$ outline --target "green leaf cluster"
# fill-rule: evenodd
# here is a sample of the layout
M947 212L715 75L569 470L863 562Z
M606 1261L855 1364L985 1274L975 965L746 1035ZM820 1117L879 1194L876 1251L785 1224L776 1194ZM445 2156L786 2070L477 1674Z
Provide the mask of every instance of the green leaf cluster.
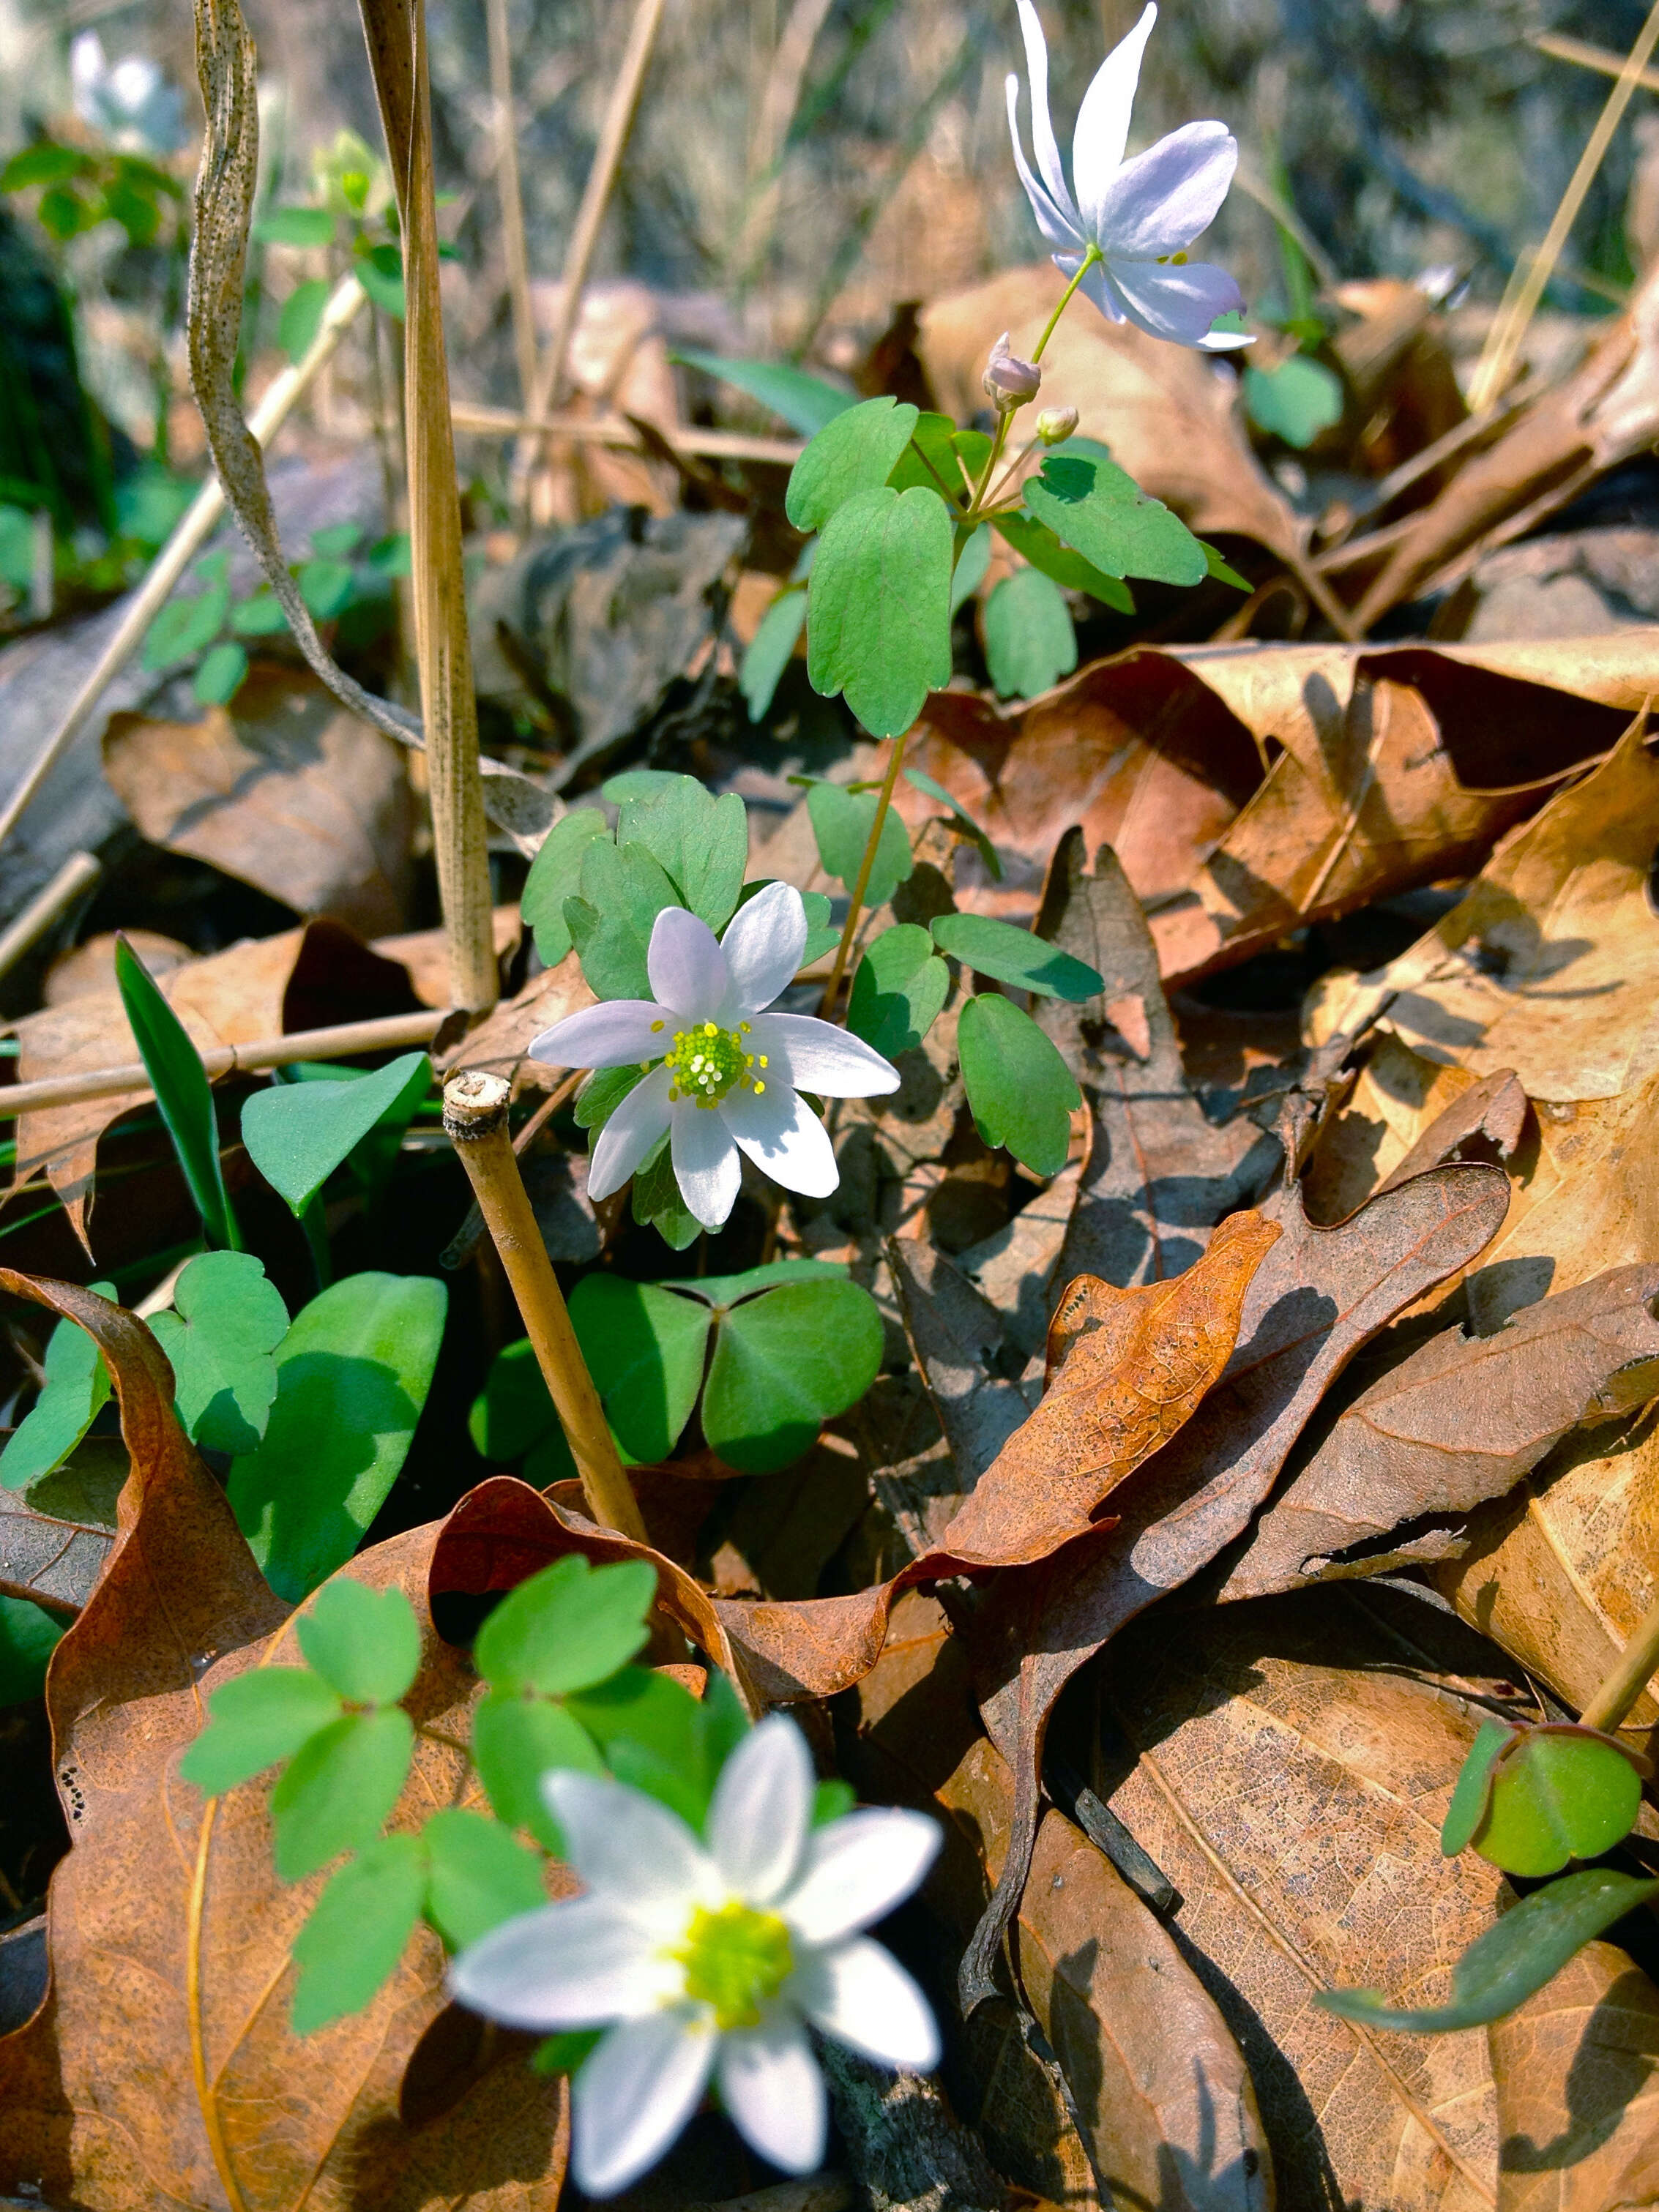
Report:
M674 1449L700 1401L704 1438L721 1459L750 1474L772 1473L799 1458L815 1441L823 1422L858 1401L879 1371L884 1335L876 1304L839 1266L799 1259L776 1262L739 1275L641 1285L608 1273L588 1274L571 1293L571 1319L621 1452L635 1462L661 1462ZM541 1477L557 1419L525 1343L499 1354L471 1416L471 1433L481 1454L493 1461L531 1455L526 1471Z
M133 248L155 245L167 204L178 208L184 197L179 181L160 166L137 155L73 147L44 136L13 155L0 173L0 194L39 188L36 216L49 235L61 245L110 221L118 224Z

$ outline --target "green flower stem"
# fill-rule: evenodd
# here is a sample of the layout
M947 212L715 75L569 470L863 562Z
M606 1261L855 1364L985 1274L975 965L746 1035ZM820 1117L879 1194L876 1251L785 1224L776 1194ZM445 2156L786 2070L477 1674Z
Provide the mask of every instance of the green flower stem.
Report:
M1659 1667L1659 1601L1655 1602L1581 1714L1582 1725L1609 1734L1618 1729Z
M1061 316L1091 268L1104 259L1098 246L1091 244L1088 248L1082 261L1053 312L1031 355L1032 362L1040 363L1044 351Z
M1016 408L1000 414L997 427L984 470L975 487L965 520L974 523L982 518L987 489L1003 451ZM1090 268L1104 259L1098 247L1091 244L1051 314L1031 354L1032 362L1039 363L1056 326Z
M829 982L819 1008L820 1017L830 1020L848 962L850 951L908 740L908 732L896 736L891 741L890 758Z

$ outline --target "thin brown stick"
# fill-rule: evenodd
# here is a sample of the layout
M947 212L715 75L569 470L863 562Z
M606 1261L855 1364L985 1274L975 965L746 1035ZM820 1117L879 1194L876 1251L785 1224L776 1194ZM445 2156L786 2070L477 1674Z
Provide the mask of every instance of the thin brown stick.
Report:
M1656 1601L1582 1712L1582 1725L1610 1733L1617 1729L1634 1706L1659 1668L1659 1602Z
M820 1005L820 1017L831 1019L844 974L908 740L908 731L892 738L889 763L858 874L831 974Z
M1547 33L1528 33L1528 42L1540 52L1614 78L1620 77L1627 67L1627 58L1614 52L1573 37ZM1636 82L1644 89L1659 92L1659 70L1643 68L1636 73Z
M640 0L572 232L564 264L559 314L551 342L539 366L528 412L535 417L546 414L562 397L567 362L592 260L662 18L665 0ZM522 444L514 459L514 488L523 485L540 454L541 440L534 437Z
M513 1139L514 1156L522 1160L556 1112L568 1101L580 1083L585 1070L573 1070L539 1105ZM483 1215L475 1201L460 1228L441 1255L441 1267L451 1271L459 1268L471 1255L484 1230Z
M536 387L538 353L518 153L507 0L485 0L496 155L496 185L521 401L529 407Z
M649 1539L580 1351L548 1252L524 1186L508 1132L507 1114L511 1087L506 1079L482 1070L458 1073L445 1085L444 1126L464 1166L516 1300L538 1364L572 1449L590 1512L596 1522L642 1543Z
M94 854L82 849L71 854L49 881L0 934L0 976L3 976L83 892L98 881L102 873L101 864Z
M452 420L458 432L489 437L513 437L538 434L634 451L645 451L645 443L637 429L624 417L556 413L536 415L459 400L452 404ZM660 434L683 453L708 458L749 460L792 466L804 448L801 440L765 438L738 432L677 425Z
M428 1042L447 1017L440 1012L424 1008L419 1012L303 1031L206 1051L201 1056L209 1078L260 1071L299 1061L336 1060L378 1050ZM149 1078L142 1060L66 1076L0 1086L0 1118L8 1118L127 1091L149 1092Z

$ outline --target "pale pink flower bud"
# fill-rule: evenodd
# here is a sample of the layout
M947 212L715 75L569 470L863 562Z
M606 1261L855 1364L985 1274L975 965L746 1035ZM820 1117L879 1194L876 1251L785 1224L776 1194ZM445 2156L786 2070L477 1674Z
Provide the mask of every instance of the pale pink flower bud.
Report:
M1000 414L1012 412L1036 397L1041 386L1042 373L1039 365L1020 359L1011 349L1006 331L994 343L981 380L982 389Z

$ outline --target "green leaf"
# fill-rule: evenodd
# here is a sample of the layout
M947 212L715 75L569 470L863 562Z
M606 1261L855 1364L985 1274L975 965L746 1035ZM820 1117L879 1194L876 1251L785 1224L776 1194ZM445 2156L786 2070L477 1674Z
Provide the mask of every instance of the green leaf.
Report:
M1070 610L1060 587L1036 567L1025 567L999 582L985 604L984 623L987 661L995 690L1001 696L1030 697L1047 690L1077 666L1077 641Z
M635 1220L642 1227L654 1227L672 1250L685 1250L702 1232L702 1226L684 1204L672 1171L669 1139L666 1134L635 1172L632 1185L631 1205Z
M579 893L582 864L588 842L597 837L611 838L605 817L593 807L573 809L554 824L532 861L520 898L521 920L533 930L538 952L545 968L556 968L570 951L572 939L564 912L565 902Z
M554 1696L591 1687L622 1668L648 1639L647 1617L654 1597L657 1577L647 1561L625 1561L593 1569L581 1555L570 1553L516 1586L487 1618L475 1642L474 1663L480 1674L495 1689Z
M348 562L330 559L313 559L300 565L296 580L304 604L317 622L331 621L343 612L352 599L356 586L355 571Z
M428 1856L428 1913L453 1951L464 1948L507 1920L538 1909L546 1903L539 1856L523 1847L499 1821L466 1808L447 1808L430 1817L421 1833Z
M1084 592L1117 611L1133 615L1136 605L1127 586L1062 544L1053 530L1028 513L1018 512L994 516L992 526L1025 561L1065 588Z
M932 925L933 937L941 951L959 959L966 967L1023 989L1079 1004L1103 990L1104 980L1097 970L1024 929L993 918L965 913L939 916Z
M621 849L642 848L659 864L678 891L678 901L718 933L732 917L742 889L748 843L747 818L742 798L732 792L717 798L692 776L676 775L649 793L624 799L617 831Z
M277 342L291 363L298 366L318 337L331 289L325 280L313 278L296 285L283 303L278 320Z
M1516 1729L1506 1724L1490 1718L1483 1722L1462 1765L1443 1825L1440 1844L1443 1856L1454 1856L1469 1844L1484 1818L1489 1800L1492 1769L1500 1753L1515 1739Z
M599 1776L605 1768L592 1738L561 1701L497 1689L483 1698L475 1714L471 1749L477 1770L496 1815L509 1829L527 1831L549 1850L561 1854L564 1840L541 1794L541 1778L549 1771L562 1768Z
M1313 2002L1322 2008L1370 2027L1413 2033L1445 2033L1487 2025L1513 2011L1548 1983L1577 1951L1636 1908L1659 1898L1659 1880L1645 1880L1609 1869L1594 1869L1572 1874L1531 1893L1474 1941L1453 1968L1450 2002L1439 2008L1391 2009L1375 1990L1344 1990L1317 1993Z
M199 1053L176 1014L123 934L118 934L114 959L116 975L126 1015L189 1191L200 1215L210 1243L238 1250L241 1242L223 1182L212 1091Z
M505 1346L493 1359L483 1389L475 1400L469 1413L469 1432L480 1456L496 1463L519 1459L558 1421L528 1338Z
M332 244L336 234L337 216L327 209L302 206L290 206L273 209L253 223L253 236L262 242L304 248L317 248Z
M226 641L211 647L203 659L192 681L192 694L200 703L210 705L227 705L240 686L248 671L248 656L240 644Z
M1546 1726L1525 1730L1501 1753L1492 1772L1485 1816L1473 1838L1477 1853L1514 1875L1537 1876L1557 1873L1572 1859L1591 1859L1609 1850L1632 1831L1640 1809L1641 1780L1634 1763L1616 1742L1593 1731Z
M420 1916L427 1886L427 1853L422 1838L399 1833L371 1842L329 1880L293 1943L293 1956L299 1971L290 2018L295 2034L303 2037L366 2007L394 1971Z
M90 155L46 138L26 147L11 157L0 174L0 192L9 193L33 186L59 184L89 173L94 165Z
M208 1796L217 1796L269 1767L294 1757L311 1737L341 1718L341 1700L317 1674L306 1667L255 1667L217 1687L210 1696L208 1724L185 1751L179 1771Z
M820 1780L816 1784L811 1824L815 1828L824 1826L852 1812L856 1802L855 1794L850 1784L837 1777Z
M981 523L959 552L953 574L949 602L951 617L978 589L988 568L992 550L990 525Z
M838 416L857 406L856 395L819 378L788 366L744 360L731 360L693 349L677 349L670 356L672 361L697 368L757 399L803 436L812 438Z
M574 2075L597 2046L606 2031L597 2028L564 2031L543 2039L531 2055L529 2063L534 2072L545 2076Z
M280 1880L290 1883L318 1871L342 1852L359 1850L375 1839L402 1791L414 1749L413 1723L400 1706L394 1705L346 1715L310 1736L289 1763L271 1795L275 1865Z
M963 1007L958 1032L959 1059L969 1102L981 1137L991 1146L1003 1146L1035 1173L1044 1177L1057 1174L1066 1163L1069 1143L1069 1115L1081 1104L1080 1093L1055 1046L1029 1017L1000 994L988 993L969 999Z
M1141 493L1127 473L1109 462L1053 453L1044 460L1039 476L1025 484L1026 508L1107 575L1136 575L1182 586L1201 581L1207 573L1206 557L1195 538L1167 507Z
M414 1681L420 1663L421 1635L413 1609L404 1591L393 1586L377 1590L343 1575L325 1585L297 1621L297 1636L309 1667L334 1691L354 1704L392 1705L404 1696Z
M786 514L795 528L805 532L822 529L851 497L884 487L910 440L920 410L886 396L867 400L841 411L815 435L793 465L786 495Z
M360 544L364 535L363 526L349 520L313 531L310 539L311 550L316 556L331 559L344 559L352 555Z
M988 835L969 817L957 800L943 786L922 770L907 768L903 772L908 781L947 809L954 831L973 843L993 880L1000 882L1003 879L1002 866Z
M574 1114L578 1126L591 1132L602 1127L622 1101L643 1079L644 1072L637 1065L596 1071L577 1096Z
M252 1452L262 1440L276 1389L275 1352L289 1327L287 1309L257 1256L246 1253L221 1252L199 1255L186 1265L174 1290L173 1311L155 1314L150 1325L174 1370L176 1409L189 1435L201 1448L234 1455Z
M955 445L956 426L947 416L923 410L912 432L911 437L886 481L901 492L915 485L924 486L952 501L963 500L967 491Z
M619 845L596 836L586 844L580 866L580 897L566 900L565 916L588 984L600 998L653 998L647 967L647 954L656 915L665 908L680 903L677 888L655 857L639 844Z
M354 271L374 307L398 321L405 317L405 300L400 249L393 244L368 246L360 239L357 242Z
M703 1397L702 1424L710 1447L727 1463L750 1474L771 1473L801 1456L815 1442L822 1422L854 1403L870 1386L880 1367L884 1339L879 1313L870 1294L849 1281L789 1283L730 1310L721 1323Z
M143 656L143 666L158 672L198 655L213 642L225 624L229 605L228 587L220 583L195 597L171 599L157 616L146 634Z
M751 722L760 723L771 705L778 684L793 653L807 620L807 592L803 587L792 586L782 592L767 609L744 655L739 672L739 684Z
M13 1432L0 1455L0 1488L21 1490L56 1469L77 1445L111 1395L111 1382L97 1343L87 1330L67 1317L58 1320L46 1345L42 1364L46 1381L33 1407ZM114 1301L114 1285L99 1282L90 1286L97 1295Z
M929 691L948 684L951 671L950 623L951 527L949 512L938 495L919 488L900 494L884 487L856 492L836 509L823 533L809 586L809 682L822 696L843 692L849 708L872 736L889 736L907 731L917 717Z
M346 1278L324 1291L299 1314L277 1352L278 1385L264 1443L231 1467L226 1487L239 1523L272 1589L296 1603L353 1555L402 1468L435 1366L447 1306L446 1287L435 1279L368 1272Z
M851 1273L847 1264L804 1258L769 1262L742 1273L720 1277L701 1277L668 1280L659 1287L683 1292L723 1310L784 1282L801 1281L846 1280Z
M921 1044L943 1006L950 987L950 969L934 953L928 931L908 923L884 931L871 942L855 973L847 1015L848 1028L889 1060Z
M40 1695L51 1654L68 1625L28 1599L0 1596L0 1707L15 1705Z
M1323 431L1340 421L1346 407L1341 380L1322 362L1296 354L1272 370L1246 365L1243 374L1243 395L1246 411L1257 428L1301 451L1311 446Z
M570 1698L568 1710L599 1745L607 1766L617 1778L670 1806L696 1831L702 1830L720 1760L715 1740L722 1733L723 1719L715 1709L699 1701L672 1678L644 1668L629 1667L604 1684Z
M261 636L276 634L287 627L287 618L280 603L267 588L249 598L238 602L232 608L229 619L233 630L241 636Z
M577 1284L569 1301L571 1321L615 1435L627 1454L640 1462L656 1462L667 1458L689 1420L702 1382L708 1323L708 1309L666 1291L607 1273L591 1273Z
M857 878L878 805L878 794L871 791L854 793L837 784L817 781L807 793L808 813L825 872L842 880L850 890ZM897 884L909 878L915 866L908 833L896 810L890 806L885 817L866 894L866 907L878 908L890 900Z
M357 1080L275 1084L250 1096L243 1106L241 1128L244 1144L256 1167L299 1216L333 1173L383 1119L397 1119L404 1126L431 1084L431 1066L425 1053L415 1051Z
M1221 580L1247 592L1254 589L1249 580L1228 563L1218 549L1206 541L1199 540L1206 559L1208 574L1211 578Z

